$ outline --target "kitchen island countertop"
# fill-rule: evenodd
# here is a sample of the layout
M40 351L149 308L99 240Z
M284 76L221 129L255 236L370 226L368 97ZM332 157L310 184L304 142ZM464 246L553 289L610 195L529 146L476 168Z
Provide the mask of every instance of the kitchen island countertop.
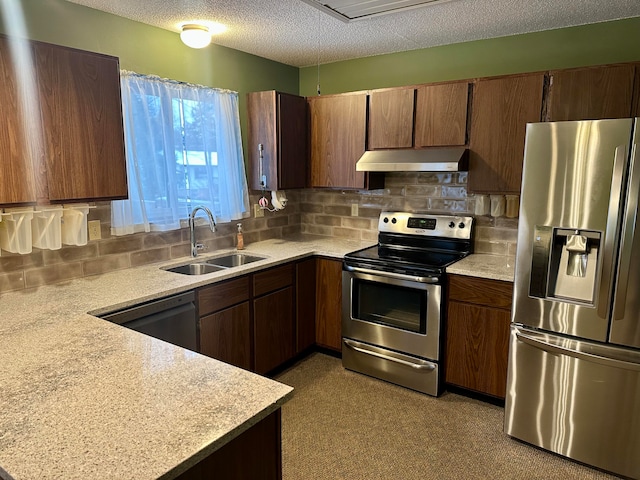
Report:
M100 314L311 255L323 255L337 258L366 244L347 240L301 238L265 241L249 246L245 252L266 255L267 259L252 264L201 276L190 276L164 271L159 267L189 262L190 258L112 272L106 274L0 295L0 470L0 479L27 479L172 479L279 408L292 395L292 388L269 379L107 322L87 313ZM217 256L226 250L201 256Z

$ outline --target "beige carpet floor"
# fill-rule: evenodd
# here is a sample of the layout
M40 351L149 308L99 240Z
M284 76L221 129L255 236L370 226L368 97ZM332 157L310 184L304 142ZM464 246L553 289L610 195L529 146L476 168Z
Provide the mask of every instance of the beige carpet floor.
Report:
M447 393L435 398L346 370L342 367L340 359L315 352L275 378L295 388L294 395L282 410L283 480L342 479L356 480L397 479L443 480L502 479L581 480L617 478L511 439L502 432L503 408L457 394Z

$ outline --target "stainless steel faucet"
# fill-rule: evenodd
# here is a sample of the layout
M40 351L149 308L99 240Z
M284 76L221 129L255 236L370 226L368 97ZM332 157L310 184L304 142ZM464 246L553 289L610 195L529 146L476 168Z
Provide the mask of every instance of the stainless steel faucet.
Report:
M204 248L204 245L196 243L195 234L195 216L198 210L203 210L207 214L209 221L209 225L212 232L215 233L215 229L216 225L212 212L206 207L201 205L195 207L192 211L189 217L190 242L191 246L191 257L197 257L198 251Z

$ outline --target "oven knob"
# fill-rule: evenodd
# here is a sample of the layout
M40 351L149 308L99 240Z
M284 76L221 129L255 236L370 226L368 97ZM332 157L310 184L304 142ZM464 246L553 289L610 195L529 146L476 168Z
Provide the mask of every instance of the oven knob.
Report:
M397 222L396 218L392 218L392 223L394 224L398 223Z
M462 222L460 222L458 226L458 227L462 229L465 228L465 224Z
M383 221L384 223L388 223L389 221L388 217L384 217Z
M451 228L455 228L455 224L452 220L449 224L450 229Z

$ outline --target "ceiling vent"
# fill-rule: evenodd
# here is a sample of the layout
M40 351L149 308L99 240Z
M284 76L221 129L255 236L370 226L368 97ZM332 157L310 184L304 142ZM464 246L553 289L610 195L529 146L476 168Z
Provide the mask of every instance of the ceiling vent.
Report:
M410 9L451 1L452 0L301 0L304 2L317 8L326 13L347 23L351 21L365 19L370 17L388 14Z

